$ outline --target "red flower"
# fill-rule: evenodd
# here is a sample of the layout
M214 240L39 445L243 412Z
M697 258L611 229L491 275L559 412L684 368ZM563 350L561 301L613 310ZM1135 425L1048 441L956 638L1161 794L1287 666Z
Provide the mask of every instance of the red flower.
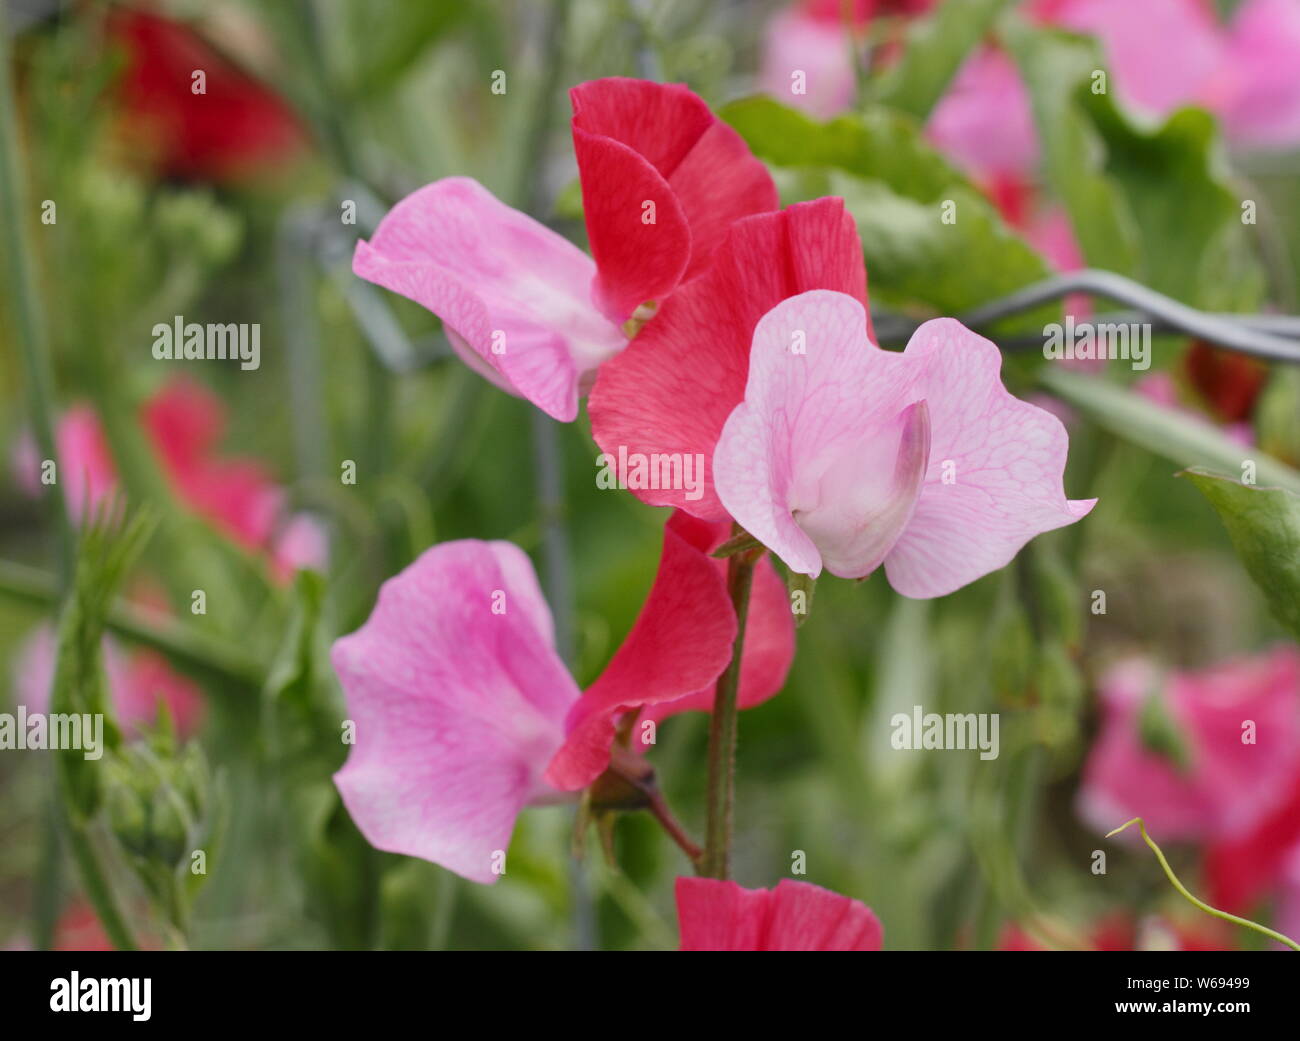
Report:
M676 893L682 951L722 950L733 951L880 951L884 932L874 913L863 903L805 882L784 879L772 890L747 890L733 882L702 878L677 878Z
M608 317L621 322L643 303L660 300L679 284L701 273L737 218L776 209L779 200L771 177L735 131L712 114L703 100L684 86L610 77L571 88L573 142L582 185L584 210L591 251L598 269L594 292L597 303Z
M184 24L141 10L114 8L107 21L108 39L125 53L125 67L117 88L124 132L132 145L143 150L160 176L190 180L234 182L293 158L303 147L307 136L294 113L280 98ZM195 73L203 72L203 92L196 93Z

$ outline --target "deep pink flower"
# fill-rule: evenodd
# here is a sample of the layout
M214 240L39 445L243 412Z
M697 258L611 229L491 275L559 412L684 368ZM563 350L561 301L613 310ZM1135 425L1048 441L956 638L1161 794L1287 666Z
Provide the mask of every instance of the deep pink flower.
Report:
M66 411L56 427L55 436L58 469L56 479L64 490L68 514L75 519L80 519L90 514L112 491L116 483L116 473L107 443L95 412L88 405L74 405ZM35 440L29 432L24 432L15 451L14 466L18 482L25 492L33 497L41 495L41 462Z
M582 184L584 211L594 262L560 235L497 200L484 187L467 178L444 178L409 195L388 213L369 242L359 242L352 267L358 275L416 301L442 319L451 342L464 361L502 389L528 400L558 420L571 421L598 368L625 347L622 323L642 304L659 301L704 269L734 219L777 207L777 196L770 177L733 130L716 119L701 99L683 87L613 77L583 84L572 90L574 145Z
M173 670L161 654L143 649L124 652L113 639L105 638L103 644L104 666L108 689L117 723L128 738L156 722L160 708L165 707L175 726L177 734L183 738L196 732L202 720L204 701L200 690L191 680ZM48 712L56 663L56 636L53 627L47 624L34 630L21 647L15 659L13 680L17 704L24 704L30 712Z
M555 651L551 617L528 558L512 543L466 540L436 545L382 587L374 612L360 630L337 641L331 655L356 725L356 745L334 780L362 834L376 847L428 859L477 882L495 882L494 857L504 857L517 815L525 805L557 800L591 782L608 767L616 720L623 713L682 699L677 711L698 707L689 696L710 688L728 663L737 626L718 563L706 553L715 543L713 528L680 514L668 519L659 571L646 602L625 643L584 695ZM742 697L749 704L776 691L790 660L786 653L780 677L760 676ZM746 659L771 661L776 653L757 640L746 642Z
M327 539L321 526L307 514L290 515L285 507L285 494L261 463L253 459L220 455L218 446L227 424L222 400L201 385L182 378L169 381L143 405L140 418L148 440L178 500L247 551L266 555L276 581L286 581L297 568L324 568L327 558ZM78 519L105 499L117 485L117 474L98 415L87 405L73 405L61 418L55 432L59 482L65 490L70 515ZM14 457L20 484L33 495L39 494L40 459L32 438L25 436Z
M806 882L784 879L772 890L746 890L734 882L684 876L675 881L681 951L877 951L882 949L883 930L874 913L862 903Z
M1142 816L1157 840L1224 840L1244 838L1290 797L1300 764L1300 650L1282 645L1268 654L1245 658L1195 672L1164 672L1146 660L1134 659L1115 665L1101 681L1102 727L1085 766L1079 811L1091 825L1106 832L1134 816Z
M713 453L725 422L744 395L754 328L761 317L784 299L811 289L835 289L866 303L866 273L856 229L839 198L825 198L737 221L706 274L669 295L656 315L622 353L601 368L588 404L593 435L603 452L617 460L634 455L687 453L704 459L702 494L693 500L683 489L633 489L647 504L675 506L708 521L729 518L713 487Z
M922 324L902 353L882 351L870 341L864 307L851 296L819 289L783 302L762 318L755 331L744 401L728 418L714 456L714 476L720 500L734 518L795 571L815 576L824 568L841 577L863 578L883 563L891 585L906 596L925 598L946 594L1007 563L1032 536L1078 521L1096 500L1066 500L1061 484L1069 440L1058 418L1007 393L1000 380L1001 353L993 344L948 318Z

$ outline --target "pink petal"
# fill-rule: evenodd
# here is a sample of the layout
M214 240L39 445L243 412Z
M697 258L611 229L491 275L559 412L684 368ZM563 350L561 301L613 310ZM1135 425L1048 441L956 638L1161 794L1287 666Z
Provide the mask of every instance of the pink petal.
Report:
M951 319L936 319L923 324L912 337L903 356L922 371L921 394L928 402L931 424L929 467L911 522L884 562L890 584L906 597L927 598L944 595L1006 564L1033 536L1077 521L1089 512L1097 500L1066 500L1062 484L1069 439L1061 421L1044 410L1013 397L1000 382L1001 355L996 346Z
M1288 148L1300 143L1300 78L1296 71L1300 64L1300 4L1292 0L1248 0L1237 10L1230 27L1223 68L1216 86L1220 94L1208 98L1209 105L1222 113L1229 138L1240 145L1267 148Z
M596 367L624 347L623 333L592 306L589 290L596 268L580 250L536 221L502 203L472 179L455 177L432 183L404 198L386 215L370 241L358 243L352 267L356 274L418 302L443 320L453 346L470 365L504 390L528 400L555 418L566 422L576 417L579 394L585 390Z
M985 46L966 60L950 87L933 111L927 125L927 135L934 144L973 178L982 181L1033 176L1038 160L1038 144L1028 94L1010 57L994 47Z
M824 20L814 16L797 5L781 12L769 22L764 32L762 65L759 77L760 88L782 103L800 109L817 118L824 119L837 115L851 106L856 88L856 79L849 36L839 19ZM793 93L796 72L803 72L803 94Z
M785 301L766 314L755 330L745 397L726 422L714 456L714 474L719 497L734 518L796 571L816 577L824 566L841 577L862 577L875 569L908 523L925 466L929 431L925 407L917 408L916 369L903 355L879 350L869 340L864 306L846 294L817 289Z
M617 717L629 709L679 698L711 685L730 662L737 624L722 573L701 545L710 537L705 524L684 514L675 512L666 523L662 558L651 591L630 633L601 675L570 710L566 723L567 738L547 770L546 781L561 790L576 790L589 784L608 767Z
M297 513L291 517L276 537L272 555L271 566L273 577L280 582L288 582L298 570L311 570L324 571L328 564L328 534L325 527L309 513Z
M772 890L746 890L734 882L703 878L677 878L676 893L682 951L726 950L807 951L876 951L882 948L883 931L874 913L862 903L805 882L784 879Z
M356 729L356 743L335 781L357 826L375 847L433 861L473 881L494 882L493 856L507 850L517 813L527 802L555 795L542 779L547 764L563 741L563 720L579 691L554 649L552 623L529 560L511 543L464 540L436 545L382 587L374 611L360 630L335 642L332 655Z
M690 453L704 459L705 477L700 498L690 498L683 489L641 489L633 492L647 504L675 506L706 520L725 520L728 516L714 489L711 470L714 450L728 416L744 396L753 330L760 318L785 298L818 288L840 290L866 303L866 275L856 230L840 199L825 198L737 221L706 274L672 293L627 349L600 369L589 403L593 435L603 451L618 459L620 446L629 454Z
M753 157L739 135L712 115L703 101L685 86L614 77L584 83L569 91L573 107L572 132L583 192L584 212L591 250L599 271L594 294L607 316L621 323L642 303L662 300L679 282L702 271L736 219L778 207L775 188L764 166ZM647 205L653 203L653 221Z
M1049 6L1054 23L1100 38L1110 73L1123 100L1138 111L1151 116L1164 116L1177 107L1194 103L1206 80L1213 75L1222 58L1223 41L1210 4L1194 0L1067 0Z

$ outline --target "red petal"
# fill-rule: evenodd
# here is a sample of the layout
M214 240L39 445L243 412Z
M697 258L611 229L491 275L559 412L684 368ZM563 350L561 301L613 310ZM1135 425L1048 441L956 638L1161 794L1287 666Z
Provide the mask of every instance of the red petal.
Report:
M873 912L861 902L805 882L784 879L772 890L746 890L734 882L703 878L678 878L675 885L682 950L755 950L778 951L801 950L880 951L883 939L882 927Z
M675 699L713 684L729 662L737 627L723 576L702 547L701 522L676 512L666 524L661 562L652 589L630 633L603 672L570 711L566 723L567 739L548 767L545 780L564 791L584 788L608 767L617 716L628 709Z
M599 270L593 292L599 305L612 319L624 320L643 302L662 299L682 280L703 270L734 220L777 207L777 195L769 174L734 131L717 121L700 98L683 86L609 77L572 88L574 146L582 184L585 216L590 246Z
M689 453L703 456L705 477L702 496L692 501L684 489L637 489L634 494L650 505L673 505L707 521L728 518L712 484L712 456L724 422L744 396L752 334L759 319L785 298L816 288L848 293L866 305L866 272L855 226L839 198L825 198L737 221L705 274L668 296L659 311L623 351L601 367L588 402L594 437L603 450L617 459L620 445L630 453Z
M757 565L750 599L742 661L739 703L740 708L753 707L771 698L782 689L794 656L795 645L794 622L784 581L777 573L769 558L765 556ZM677 699L647 707L641 718L657 721L687 711L712 711L716 689L716 681L704 689ZM712 523L693 521L695 536L705 553L711 554L730 536L730 526L724 522ZM725 583L727 565L726 560L709 557ZM634 747L644 751L644 746L634 742Z

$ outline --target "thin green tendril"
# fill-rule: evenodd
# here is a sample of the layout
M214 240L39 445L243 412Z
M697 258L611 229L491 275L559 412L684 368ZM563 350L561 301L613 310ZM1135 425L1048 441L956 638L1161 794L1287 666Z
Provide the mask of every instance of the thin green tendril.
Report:
M1278 932L1257 923L1212 907L1194 896L1177 878L1160 848L1147 832L1142 817L1135 817L1107 834L1105 838L1110 838L1137 823L1141 836L1154 853L1171 884L1185 898L1199 909L1213 916L1256 931L1299 952L1300 943Z

